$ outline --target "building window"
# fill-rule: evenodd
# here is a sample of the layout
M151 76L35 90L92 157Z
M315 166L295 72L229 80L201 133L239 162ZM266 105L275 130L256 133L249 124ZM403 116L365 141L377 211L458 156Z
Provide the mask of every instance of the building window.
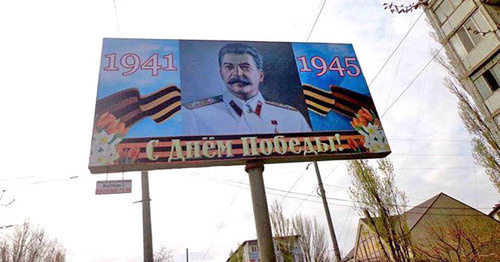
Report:
M494 118L495 122L496 120L497 125L500 125L500 113L498 116L497 114Z
M251 253L258 253L258 247L256 246L251 246Z
M484 37L480 34L474 32L479 32L480 30L473 18L467 20L467 22L462 26L458 29L457 34L461 42L464 46L467 51L468 52L469 52L476 46L481 42Z
M461 26L458 29L455 35L450 38L450 42L456 52L461 59L464 59L470 51L471 52L484 38L484 36L477 32L485 32L491 29L491 28L487 21L480 11L477 11Z
M443 0L439 6L436 9L435 13L440 23L443 24L453 12L463 1L464 0Z
M487 99L495 90L499 89L500 85L499 86L500 80L500 64L497 63L496 65L491 68L487 70L476 79L473 82L476 87L481 95L483 99Z

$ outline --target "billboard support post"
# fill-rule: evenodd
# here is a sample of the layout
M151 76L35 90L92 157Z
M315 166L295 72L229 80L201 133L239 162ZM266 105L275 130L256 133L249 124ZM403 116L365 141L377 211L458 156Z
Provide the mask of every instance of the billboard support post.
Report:
M326 193L324 189L322 180L317 162L318 161L314 161L314 165L318 181L318 185L322 199L324 207L328 225L330 233L334 251L335 259L338 262L342 261L341 260L338 244L335 233L331 216L329 209L328 204L326 197Z
M269 214L263 177L264 163L259 161L260 162L250 162L245 165L245 170L249 175L250 188L251 192L254 215L256 227L260 259L261 262L275 262L276 260Z
M143 242L144 262L153 262L153 255L152 234L151 218L150 205L149 186L148 175L148 171L141 171L142 193L142 201L143 227Z

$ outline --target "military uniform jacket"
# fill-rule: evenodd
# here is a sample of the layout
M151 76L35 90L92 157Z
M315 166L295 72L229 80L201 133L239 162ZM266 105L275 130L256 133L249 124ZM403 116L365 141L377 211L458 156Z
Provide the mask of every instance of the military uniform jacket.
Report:
M274 102L265 101L260 92L251 99L244 101L236 97L228 91L221 95L190 103L184 104L183 113L183 124L184 134L189 135L216 135L278 133L310 132L311 129L304 117L298 110L293 107Z

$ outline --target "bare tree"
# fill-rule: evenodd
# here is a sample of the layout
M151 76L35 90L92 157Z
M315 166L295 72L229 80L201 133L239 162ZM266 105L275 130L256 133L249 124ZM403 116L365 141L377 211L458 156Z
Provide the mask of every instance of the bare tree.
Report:
M319 262L334 261L334 260L329 251L329 247L328 236L324 228L319 224L315 218L310 218L303 216L300 214L293 217L293 227L297 235L300 235L298 242L304 257L304 262Z
M418 9L418 8L427 6L429 1L427 0L418 0L417 2L413 2L409 4L396 4L392 2L388 3L383 3L384 9L388 10L392 13L408 13Z
M1 236L0 241L0 262L65 262L66 249L55 239L49 238L44 229L32 224L28 219L23 224L15 227L13 233Z
M410 261L412 249L412 245L406 220L404 213L407 200L404 192L397 188L394 181L394 169L391 161L387 158L378 161L378 170L382 173L381 177L377 172L366 160L353 160L348 162L348 171L352 179L352 185L349 190L351 199L355 201L355 206L361 215L364 215L368 224L376 235L378 245L386 259L393 261Z
M156 262L174 262L174 257L173 250L169 249L167 249L164 245L160 245L162 246L154 252L153 257L153 261Z
M430 223L426 224L424 233L425 237L421 239L416 239L415 249L417 258L423 261L441 261L445 262L460 261L473 261L477 262L496 261L500 261L500 240L498 237L500 234L500 223L492 219L470 215L468 216L447 216L440 221L434 220Z
M329 254L329 247L328 236L324 228L315 220L299 214L290 219L285 217L281 206L276 200L271 207L271 221L276 243L282 254L285 262L294 261L294 257L293 250L296 245L299 249L300 248L304 262L322 262L333 261L333 257ZM294 236L298 236L298 238L292 237Z

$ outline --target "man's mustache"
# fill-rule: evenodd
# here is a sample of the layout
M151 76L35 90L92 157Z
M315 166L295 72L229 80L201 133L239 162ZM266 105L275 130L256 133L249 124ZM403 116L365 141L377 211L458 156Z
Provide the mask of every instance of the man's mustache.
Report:
M250 80L248 78L244 77L232 77L234 78L230 78L227 83L231 85L238 83L245 84L243 85L248 85L252 84Z

